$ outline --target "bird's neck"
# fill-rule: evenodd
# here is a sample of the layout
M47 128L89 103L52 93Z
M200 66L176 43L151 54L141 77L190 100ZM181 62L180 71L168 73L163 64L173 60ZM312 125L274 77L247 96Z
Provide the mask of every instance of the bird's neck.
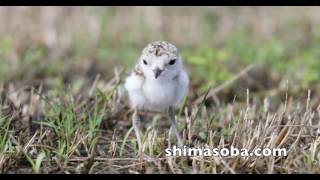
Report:
M153 77L147 77L146 80L147 83L156 84L164 84L175 83L176 81L179 77L180 73L178 74L173 76L167 77L169 76L161 76L156 79Z

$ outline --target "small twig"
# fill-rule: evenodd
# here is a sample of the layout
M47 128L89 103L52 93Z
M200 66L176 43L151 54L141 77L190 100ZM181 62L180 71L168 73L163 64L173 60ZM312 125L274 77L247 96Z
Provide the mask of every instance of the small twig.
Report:
M130 168L133 167L145 164L147 162L138 162L140 163L136 163L124 166L118 168L117 171Z
M94 161L141 161L141 160L140 158L108 158L96 157L95 156ZM67 160L70 162L74 162L85 161L90 157L82 157L84 158L78 157L80 158L74 158ZM143 158L142 160L149 160L154 161L164 160L167 158Z
M224 162L226 161L220 156L219 156L222 163L223 163L225 167L230 173L235 174L237 173L226 163L228 162Z
M209 88L206 93L205 93L200 105L199 106L197 109L196 113L193 119L191 117L190 123L194 122L194 121L197 117L200 109L201 109L205 102L205 99L206 101L208 94L209 96L210 90Z
M35 140L35 139L39 132L37 130L34 135L33 135L25 146L24 145L23 152L26 153L27 153L27 151L30 146L31 144L32 146L32 144Z
M45 148L55 151L57 151L57 149L53 147L47 145L37 144L32 144L28 146L30 147L34 147Z
M91 90L90 88L88 95L89 93L89 97L90 97L94 94L93 93L97 86L97 84L100 79L100 74L97 74L93 83L91 87Z
M213 89L212 88L212 87L209 88L209 92L207 96L207 98L209 98L213 96L217 93L229 86L229 85L233 83L237 80L239 79L250 71L254 66L253 64L252 64L248 66L244 69L238 74L234 76L230 79L224 82L224 83ZM205 94L201 96L195 101L195 104L200 104L203 100L205 96Z

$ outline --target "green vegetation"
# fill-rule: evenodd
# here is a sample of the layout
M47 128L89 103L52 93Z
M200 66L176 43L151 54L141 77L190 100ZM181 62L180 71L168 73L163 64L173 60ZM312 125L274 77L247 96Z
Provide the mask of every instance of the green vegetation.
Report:
M320 33L320 25L316 20L319 9L311 7L295 7L291 9L235 7L189 7L181 8L151 7L147 8L111 7L106 8L92 7L83 7L62 8L54 7L42 11L36 7L22 11L12 8L18 18L9 18L4 11L0 11L0 17L4 24L21 23L27 27L15 33L14 28L8 25L1 33L0 44L0 173L319 173L319 135ZM124 78L138 59L142 49L148 42L159 39L171 41L179 47L191 80L189 95L177 114L179 131L183 134L183 142L189 146L204 146L220 148L233 146L251 148L264 147L273 148L278 147L290 149L288 157L197 157L193 158L181 157L165 158L164 149L175 144L168 121L161 115L147 114L143 139L145 157L138 156L136 139L131 127L131 113L125 95L120 88ZM52 11L53 19L48 20L46 11ZM254 65L247 73L240 74L246 67ZM211 90L204 102L202 97L209 88ZM47 21L35 20L34 16L42 17ZM22 17L30 17L30 21Z

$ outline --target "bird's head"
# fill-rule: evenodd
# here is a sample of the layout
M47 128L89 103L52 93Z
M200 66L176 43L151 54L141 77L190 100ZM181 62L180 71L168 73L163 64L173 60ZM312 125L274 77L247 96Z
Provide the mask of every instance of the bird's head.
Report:
M180 72L182 68L182 61L177 48L172 44L168 42L164 41L156 41L147 45L143 50L139 61L141 69L148 79L149 78L158 79L162 79L164 80L176 77Z

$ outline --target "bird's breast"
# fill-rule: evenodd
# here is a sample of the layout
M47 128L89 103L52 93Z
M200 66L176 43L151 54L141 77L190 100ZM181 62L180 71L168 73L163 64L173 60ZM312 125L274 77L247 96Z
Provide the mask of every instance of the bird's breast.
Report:
M143 89L145 96L148 100L150 104L150 106L163 107L161 106L167 107L171 105L175 102L176 90L176 83L172 82L149 81L150 82L146 81L146 82L144 85Z

